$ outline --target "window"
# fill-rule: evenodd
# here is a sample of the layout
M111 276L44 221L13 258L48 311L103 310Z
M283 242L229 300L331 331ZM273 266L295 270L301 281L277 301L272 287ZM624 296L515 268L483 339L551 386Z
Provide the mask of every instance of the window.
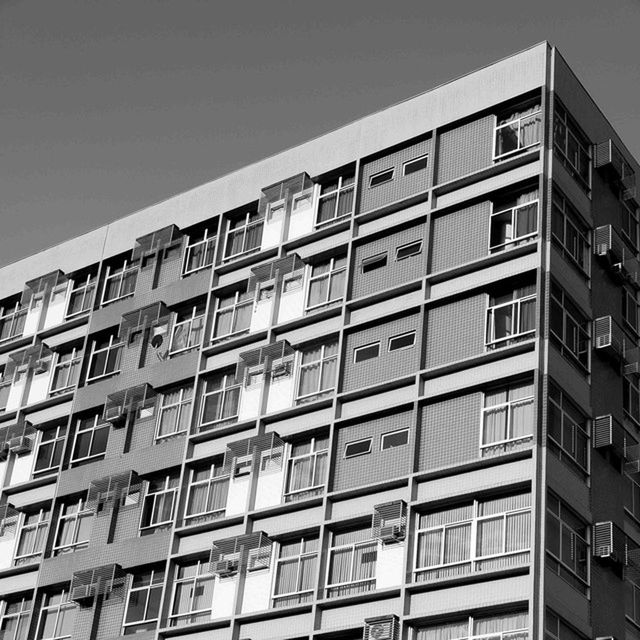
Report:
M389 338L388 347L389 352L411 348L415 345L416 331L412 331Z
M216 237L206 227L202 233L188 236L184 259L183 271L183 275L187 275L208 267L213 264L215 252Z
M93 523L94 512L87 508L84 500L80 499L76 502L67 503L61 505L53 551L54 555L58 555L70 552L87 547L89 542Z
M622 291L622 314L625 324L631 328L636 333L638 333L638 303L635 294L631 292L623 286Z
M590 254L589 231L587 227L581 220L580 215L569 202L558 190L554 188L552 210L552 238L561 248L563 255L569 258L571 263L576 265L584 272L588 274L590 266Z
M306 536L295 540L280 543L279 548L273 597L273 607L284 607L311 601L313 597L318 562L319 540L317 536Z
M245 293L236 291L229 294L223 295L219 298L214 323L213 337L217 338L230 336L248 331L250 328L254 305L254 294L249 292Z
M635 207L628 201L620 201L621 211L621 229L624 235L630 240L634 250L638 247L638 209Z
M424 155L406 162L403 165L403 176L407 176L420 171L426 170L428 162L428 155Z
M550 310L550 334L552 339L560 349L562 353L585 368L589 369L589 348L590 342L588 330L589 322L585 316L557 284L551 281Z
M229 221L229 225L226 238L224 259L228 259L259 250L261 245L264 221L262 215L257 212L248 212L240 217Z
M567 169L585 190L590 190L591 166L590 142L556 99L554 107L554 149Z
M229 470L224 466L221 460L199 468L191 470L185 517L189 524L205 521L224 516L227 500L229 484Z
M100 414L95 414L94 416L78 419L73 449L72 453L71 462L77 462L103 456L106 451L110 426L108 422L103 422Z
M120 372L120 366L123 344L117 336L111 335L104 338L94 340L92 344L87 377L87 382L106 376L118 373Z
M563 391L550 381L548 397L548 433L552 451L559 457L577 465L583 471L588 472L588 459L589 441L587 419L580 410L566 395Z
M335 387L336 381L338 354L338 342L336 340L324 344L308 347L302 351L301 359L299 383L297 396L298 400L308 398L333 391Z
M546 566L582 593L586 595L588 586L588 565L589 545L587 541L588 527L573 511L553 495L549 494L547 498L546 523Z
M132 263L125 259L121 267L114 268L107 266L101 305L103 305L124 298L131 295L135 292L136 283L139 266L137 262Z
M178 566L176 578L174 582L171 609L169 621L171 626L196 623L211 617L212 606L215 577L209 570L209 562L205 560L196 560Z
M485 393L482 423L481 455L486 456L510 451L518 445L532 440L534 427L534 387L532 382L520 382Z
M189 385L163 393L161 397L160 408L157 427L156 438L158 439L186 432L189 426L190 410L193 393L193 386Z
M372 439L373 438L369 438L361 440L347 443L345 446L344 457L345 459L371 453Z
M409 429L404 429L386 433L381 435L381 450L384 450L402 446L408 444L409 438Z
M95 274L88 273L84 276L79 274L73 278L66 314L67 319L81 314L90 310L94 299L96 287L96 278Z
M631 575L625 575L624 578L625 606L625 615L633 621L636 625L640 625L640 586L637 582L637 578L634 582Z
M178 491L178 486L179 480L178 476L167 475L161 477L148 480L146 494L144 499L140 527L140 531L141 535L151 533L160 528L165 528L171 525L173 521L174 510Z
M239 406L241 386L233 374L221 374L205 380L201 404L200 426L206 428L223 425L237 419Z
M626 471L623 476L624 492L623 496L624 507L636 520L640 520L640 485L637 481L636 474L629 475ZM632 447L637 450L638 446L638 441L627 432L624 433L626 447ZM640 606L640 599L638 603ZM640 615L640 608L638 612Z
M50 516L50 509L43 508L38 510L23 514L23 518L15 553L14 562L14 566L19 566L38 561L42 555L45 545Z
M537 236L538 228L538 211L539 205L537 188L528 192L494 201L492 205L492 211L490 221L490 253L495 253L530 242Z
M506 294L491 297L489 307L487 311L487 324L486 347L493 348L508 346L533 337L535 333L536 285L526 285Z
M159 616L162 591L164 580L164 571L160 569L152 569L135 573L131 578L126 601L126 605L123 623L123 635L135 634L144 631L150 631L156 628Z
M204 305L195 305L186 311L176 313L171 338L170 353L173 354L196 348L201 344L204 327L204 315L205 309Z
M82 357L82 353L75 348L69 351L57 353L51 381L50 394L63 393L73 390L77 384L80 371Z
M415 640L441 640L445 638L454 638L458 640L529 640L528 626L528 613L524 612L505 613L487 616L471 616L467 619L439 624L418 629Z
M545 631L544 640L585 640L584 636L578 633L558 616L549 609L547 609L545 613Z
M290 455L288 463L285 501L292 501L306 498L321 493L325 485L328 466L328 436L319 436L291 445Z
M69 592L64 590L49 593L45 595L39 617L37 636L38 640L61 640L65 638L70 638L73 632L77 608L69 599Z
M635 379L631 376L623 376L623 407L625 414L637 423L640 423L640 389Z
M18 599L8 599L0 602L0 637L4 640L27 640L29 628L28 624L32 606L32 602L30 598L23 597Z
M497 118L496 122L494 155L494 159L501 159L529 148L539 143L541 138L542 124L542 116L539 102L527 107L517 108L504 116Z
M422 252L422 240L409 243L396 248L396 262L413 256L418 255Z
M454 506L421 515L419 519L415 571L417 581L437 580L479 572L503 569L527 563L530 555L531 497L530 492L512 495L493 497Z
M316 224L321 225L334 222L348 216L352 215L354 206L355 174L353 170L349 170L338 176L327 180L321 184L318 203L317 218Z
M307 303L307 309L340 301L344 295L346 275L346 255L320 263L311 266L311 270Z
M354 363L358 363L361 362L378 357L380 352L380 343L378 342L373 344L355 348L354 351Z
M0 306L0 343L6 341L19 337L23 335L28 309L22 307L18 299L15 303L8 306Z
M66 425L58 425L58 426L46 429L41 432L34 468L33 474L38 476L57 472L60 465L67 430Z
M384 183L391 181L394 177L394 168L390 168L380 172L378 172L370 176L369 181L369 188L372 188Z
M385 252L370 257L364 258L361 263L362 274L364 274L386 266L387 262L387 253Z
M329 553L328 570L326 584L326 596L331 597L364 592L375 589L375 579L377 556L377 540L371 540L371 526L366 526L333 533Z

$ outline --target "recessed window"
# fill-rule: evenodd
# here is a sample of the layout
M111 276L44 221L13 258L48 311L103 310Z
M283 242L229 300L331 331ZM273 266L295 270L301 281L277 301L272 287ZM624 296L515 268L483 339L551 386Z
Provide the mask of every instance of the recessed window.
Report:
M387 433L381 435L381 450L383 450L406 445L409 439L409 428Z
M371 452L372 438L368 438L361 440L357 441L348 443L345 445L344 458L348 458L355 457L361 455L368 454Z
M380 343L378 342L373 344L367 345L354 349L354 363L358 363L360 362L378 357L380 352Z
M390 352L392 351L410 348L415 345L416 330L410 332L396 336L391 337L389 340L388 349Z
M385 252L380 254L379 254L363 259L361 264L362 266L362 273L367 273L376 269L386 266L387 262L387 253Z
M426 169L428 159L428 155L424 155L406 162L403 165L403 177Z
M396 260L400 260L416 255L420 254L422 250L422 239L399 247L396 250Z
M370 176L369 181L369 187L372 188L384 183L388 182L392 180L394 176L394 168L390 168L372 175Z

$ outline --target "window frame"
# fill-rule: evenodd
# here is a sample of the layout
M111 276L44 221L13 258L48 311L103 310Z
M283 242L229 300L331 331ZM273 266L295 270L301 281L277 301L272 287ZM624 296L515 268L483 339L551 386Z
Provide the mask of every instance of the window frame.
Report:
M72 277L72 284L68 293L68 299L66 304L64 320L68 320L90 312L94 302L97 289L97 275L88 273L86 278L82 281L77 281ZM80 311L70 312L74 295L81 297Z
M89 544L90 540L90 536L85 540L78 540L81 528L80 524L82 520L89 518L93 518L95 514L93 510L86 507L86 501L80 497L76 502L64 502L60 505L60 509L57 520L56 529L52 551L52 555L56 556L86 548ZM73 542L66 544L57 544L60 537L63 523L67 521L72 521L73 532L71 537ZM75 510L65 515L65 510L74 506L78 506Z
M185 504L184 520L187 525L195 521L211 516L210 520L219 517L223 517L225 513L231 474L221 463L211 462L208 470L209 474L207 478L199 480L194 480L195 474L199 471L205 470L205 467L190 469L189 479ZM225 497L223 506L219 508L199 512L189 513L192 495L194 487L207 486L207 496L205 504L209 504L211 494L215 492L214 485L226 484L227 486L224 492Z
M513 248L511 245L519 246L521 243L530 242L537 237L539 232L540 204L540 199L537 197L532 200L496 211L494 209L495 205L493 201L491 203L489 238L489 254L493 255ZM511 228L514 232L518 227L517 220L518 211L534 206L536 206L536 227L535 231L512 237L508 241L497 244L492 244L493 223L498 217L511 212Z
M553 105L553 139L552 143L554 152L557 152L563 165L581 187L590 196L592 185L593 162L592 151L592 145L589 139L582 130L556 96ZM571 137L575 144L578 161L580 161L580 150L587 159L587 169L588 177L587 181L581 174L579 167L571 160L569 150ZM560 129L564 129L564 139L561 145L558 139Z
M424 240L421 239L405 243L396 247L395 252L395 257L396 263L407 259L421 254L423 249L423 241ZM399 255L402 250L413 246L418 245L417 251L401 256Z
M0 633L3 640L25 640L28 638L29 624L29 619L31 615L33 606L33 599L26 597L16 598L11 601L9 593L0 600ZM10 629L5 623L9 620L17 620L11 636L6 633ZM14 604L18 606L18 610L7 613L8 609Z
M4 338L0 337L0 344L8 343L24 335L24 330L29 309L21 304L19 300L14 304L12 309L7 310L4 306L0 306L0 336L2 335L5 324L9 322L9 332Z
M57 635L44 637L43 620L45 611L55 611L55 616L54 631L58 631L58 626L60 619L60 615L62 611L77 611L77 606L69 598L69 591L63 589L58 592L51 593L47 593L44 598L39 612L38 619L36 636L38 640L61 640L71 638L73 634L63 635ZM51 598L60 593L60 602L52 605L44 602L49 602ZM75 612L72 621L75 624Z
M137 284L137 277L139 269L139 264L135 261L124 259L122 266L114 269L109 265L107 265L102 289L102 293L100 303L100 308L112 303L129 297L134 295ZM118 292L116 296L106 300L107 291L110 280L118 280L117 288ZM125 286L127 279L135 272L135 278L133 278L133 282L132 291L122 292L127 290Z
M428 167L428 159L429 155L430 154L426 153L406 161L402 163L402 177L405 177L421 171L425 171ZM414 164L423 162L424 160L424 166L417 169L412 170L407 173L407 167Z
M380 451L384 451L408 445L410 438L410 428L407 427L388 432L381 434L380 439ZM406 441L401 444L390 446L385 447L384 444L385 438L396 435L402 433L407 433Z
M388 252L384 251L361 259L360 265L360 271L363 276L373 271L386 267L388 263Z
M328 462L329 446L329 440L328 436L314 436L302 442L309 442L310 446L309 453L294 455L293 451L295 443L289 444L286 466L286 473L284 485L284 496L285 502L289 496L303 495L305 493L321 491L326 486L328 470L328 466L325 461L324 477L321 484L312 484L296 489L291 489L296 463L308 458L312 458L311 467L311 479L315 478L318 467L318 459L324 458ZM325 442L324 448L317 448L320 442Z
M212 266L215 261L216 235L209 235L209 230L207 226L203 232L202 237L191 242L191 236L187 235L184 253L183 263L180 276L184 277ZM193 251L201 247L203 245L202 259L197 267L189 269L187 268ZM207 262L209 254L211 258L211 262Z
M389 337L387 345L387 351L391 353L397 351L402 351L406 350L411 349L416 345L417 331L416 329L409 331ZM392 341L408 336L413 335L413 340L411 344L399 347L392 348Z
M223 262L228 262L243 256L261 251L264 232L265 217L258 212L249 210L242 216L227 219L227 227L225 235ZM242 250L231 255L226 252L231 249L233 244L229 245L229 239L232 234L240 235L240 231L242 235ZM247 239L249 230L257 229L260 226L260 237L257 246L247 248ZM242 223L232 228L231 225L240 221Z
M337 597L331 594L332 590L337 589L362 586L372 583L368 590L374 590L375 588L378 558L378 541L372 538L355 542L335 544L335 539L336 533L343 533L340 531L332 531L327 556L324 593L326 598ZM349 574L351 579L345 582L333 583L329 582L332 564L332 558L334 551L350 549L350 563ZM366 578L353 579L356 567L356 549L360 548L369 549L369 552L375 553L374 571L373 576ZM363 557L366 551L360 554L360 559L364 558Z
M357 364L380 357L381 353L381 342L379 341L374 342L359 346L353 348L353 363ZM370 349L374 349L374 347L376 351L375 355L368 355L365 357L358 357L361 352Z
M580 369L586 373L590 372L591 354L591 320L567 294L562 287L552 280L549 289L549 334L550 342L557 342L556 346L562 355L569 356L569 361L577 364ZM575 328L575 333L578 338L577 346L579 347L580 338L586 342L586 348L582 351L575 353L572 347L565 342L565 335L568 330L567 320L570 320ZM563 336L559 336L554 332L552 318L554 302L562 312L562 328ZM566 301L579 313L583 316L582 322L575 318L573 313L565 307ZM586 364L580 360L580 353L586 354ZM562 297L558 298L554 289L558 289Z
M190 412L194 397L194 385L183 385L183 386L162 392L158 408L158 414L156 422L155 437L155 441L158 441L188 432L189 430L189 415L187 418L187 427L184 429L179 429L182 417L184 411ZM170 433L161 434L160 431L163 415L166 410L171 410L177 408L174 429ZM168 396L175 393L179 393L177 401L165 404L165 401ZM186 399L184 395L189 395Z
M137 627L146 626L155 623L154 628L157 627L160 618L161 606L161 598L165 580L165 573L164 569L150 569L139 573L144 574L150 573L149 584L141 586L133 587L135 576L131 575L129 578L122 623L121 627L122 631L121 635L129 635L137 633L140 631L147 631L152 630L147 628L137 629ZM146 591L143 619L134 621L126 622L132 594ZM160 590L160 596L157 601L158 611L155 617L147 618L148 614L153 590ZM159 583L155 582L156 574L159 574ZM129 633L130 628L135 630Z
M485 350L493 350L511 346L517 343L526 341L535 337L538 305L537 304L537 291L534 284L534 293L515 298L518 289L513 290L511 299L505 302L491 304L492 299L496 296L489 296L485 317ZM495 337L496 331L496 325L497 311L505 309L511 307L510 318L511 332L503 337ZM528 329L524 326L522 309L524 305L533 302L534 310L534 328Z
M271 590L270 603L271 608L277 608L276 600L286 600L297 596L301 598L298 604L310 601L314 598L320 555L320 542L318 534L301 536L297 539L299 546L298 553L282 557L281 554L283 546L279 543L278 556L275 560L273 586ZM294 563L295 561L297 565L295 582L298 587L295 591L283 593L276 593L278 587L279 569L281 565ZM305 589L301 589L301 583L304 575L301 570L304 561L315 557L315 564L312 574L312 584L311 588ZM307 545L310 540L315 540L316 544L315 550L307 551ZM282 606L291 606L291 603L286 603ZM303 599L306 595L309 599Z
M369 176L368 181L368 188L373 189L386 183L394 180L395 176L395 166L374 173ZM375 180L382 178L386 174L390 175L379 181Z
M73 347L71 351L55 352L55 363L52 367L48 392L50 396L69 392L75 389L79 381L82 361L82 349ZM58 370L66 370L63 376L66 383L62 386L54 388L54 384L56 381L56 375ZM68 359L61 359L65 357L69 355Z
M334 178L337 184L336 188L326 192L322 193L324 187L321 181L317 187L317 194L314 221L314 227L317 228L336 223L354 215L355 207L356 172L355 174L355 167L352 174L349 170L345 170ZM335 196L335 202L333 206L333 215L326 220L320 221L319 216L323 200L328 200ZM340 201L351 192L351 206L348 212L338 215L340 207ZM329 178L324 182L328 182L333 179ZM350 181L345 185L346 179Z
M198 426L199 431L204 427L211 428L220 425L238 420L241 401L243 384L237 380L235 375L231 373L213 375L203 380L204 384L200 399L200 404ZM234 415L226 417L217 417L214 421L204 422L204 415L207 398L217 394L221 395L221 400L218 413L223 413L226 405L227 394L231 393L238 388L237 400ZM210 391L207 390L209 382L214 380L220 377L222 378L220 388Z
M37 448L34 458L32 474L33 477L41 477L56 472L60 468L62 461L62 456L64 445L67 435L67 425L63 423L40 431ZM51 446L51 452L48 456L49 462L49 466L36 470L41 448ZM44 440L45 434L55 431L54 437ZM58 462L55 464L51 464L57 456Z
M175 573L172 577L172 590L168 610L168 624L173 627L181 625L180 621L187 618L197 617L196 619L208 614L210 615L213 608L214 587L212 587L211 601L209 608L197 609L192 609L194 601L194 596L198 583L212 581L215 585L215 576L209 570L209 562L206 560L197 559L181 564L176 564ZM188 611L173 613L174 608L176 604L176 596L179 585L192 583L189 599L190 607ZM196 569L195 575L181 578L179 576L180 569L195 564ZM186 620L186 623L194 624L193 620Z
M179 490L179 477L168 473L161 476L162 486L154 491L150 491L151 483L158 480L159 478L146 479L144 496L142 502L142 506L140 510L140 521L138 529L140 536L152 533L172 525L175 519ZM154 515L158 508L161 517L163 502L168 497L171 501L171 512L168 519L162 520L154 521ZM149 524L143 524L147 519L147 515L149 520Z
M305 296L305 311L311 311L330 304L334 304L344 299L346 284L347 260L347 256L335 256L326 261L321 262L314 264L308 265L308 281ZM328 281L325 298L329 298L331 291L334 278L339 275L344 274L343 279L342 294L338 297L330 299L326 299L322 302L312 305L310 303L310 299L312 284L326 279ZM327 264L328 261L329 267L327 271L318 275L313 276L313 270L322 265ZM335 265L337 260L344 260L343 266L337 267Z
M51 509L42 507L36 511L22 513L20 519L20 524L16 539L12 562L12 566L20 566L34 562L43 556L46 545L46 539L51 520ZM29 545L30 552L18 554L24 534L31 531L35 532ZM27 523L27 518L34 515L38 518L35 522ZM42 534L39 532L43 530Z
M537 106L538 110L531 113L514 118L501 124L497 124L500 119L495 113L493 117L492 156L494 162L509 158L542 143L542 136L535 142L521 146L520 143L520 135L522 127L522 120L530 119L537 115L539 122L539 128L541 133L543 129L542 109L540 99L541 98L537 97L519 105L514 105L511 110L518 113ZM498 130L509 126L517 122L518 124L517 135L518 141L518 145L516 149L499 154L497 152L497 139Z
M300 351L299 362L297 369L296 391L295 402L307 400L316 396L334 392L337 384L339 352L339 341L337 338L333 341L311 345ZM305 394L300 394L303 369L309 369L315 365L319 366L318 382L317 387L321 387L325 368L330 361L335 361L335 372L332 386L322 389L318 388L313 392ZM315 348L320 348L320 355L318 359L304 363L304 355L307 350L312 350ZM335 354L326 355L328 348L335 344Z
M169 347L169 357L199 348L203 341L205 329L205 313L206 307L201 304L194 304L191 308L190 313L184 314L178 312L174 312L174 317L171 329L171 335ZM186 346L175 348L177 330L186 326ZM200 327L193 328L198 321L202 321ZM179 318L185 318L180 321Z
M346 442L344 446L343 459L349 459L362 456L367 455L372 453L372 449L373 437L368 437ZM363 451L353 454L348 455L348 448L353 445L363 443L368 442L369 446L367 450Z
M583 274L589 278L591 269L591 252L590 231L588 226L582 219L578 211L558 188L554 187L552 192L551 213L552 220L551 229L551 237L560 247L563 257L568 258L569 262ZM561 238L556 234L553 219L554 215L562 217L563 237ZM572 235L574 247L569 246L572 242L567 238ZM578 257L582 252L584 265Z
M220 340L232 338L246 333L250 333L251 329L251 316L249 319L249 323L247 327L240 328L233 330L239 315L238 309L246 307L254 307L256 295L236 290L223 297L216 297L216 308L213 321L211 343L216 342ZM217 331L219 327L219 319L222 313L228 313L231 312L231 332L218 334ZM234 301L223 306L221 304L224 298L229 298L232 294L234 297Z
M72 449L71 454L70 463L72 466L76 464L104 457L107 448L110 428L110 424L103 420L100 413L96 413L93 417L93 424L85 427L81 428L81 424L84 420L88 422L89 418L77 418ZM74 457L76 454L76 448L80 435L91 432L88 449L88 455L81 457ZM91 453L96 437L96 433L100 430L104 430L107 434L103 451L95 453Z
M119 374L121 370L122 351L124 348L124 342L118 337L110 333L107 346L96 348L97 340L93 338L88 361L88 367L85 381L88 383L101 379ZM107 354L104 363L103 372L92 376L90 374L92 369L95 355L104 352ZM116 352L116 356L113 363L114 369L107 371L112 350Z

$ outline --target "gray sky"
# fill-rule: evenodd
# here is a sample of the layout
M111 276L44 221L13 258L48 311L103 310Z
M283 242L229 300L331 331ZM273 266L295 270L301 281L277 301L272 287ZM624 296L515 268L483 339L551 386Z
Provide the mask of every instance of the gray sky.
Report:
M178 193L546 39L557 46L636 157L640 159L640 64L639 60L640 0L536 0L529 2L493 0L393 0L324 0L320 3L301 0L0 0L0 264L5 264Z

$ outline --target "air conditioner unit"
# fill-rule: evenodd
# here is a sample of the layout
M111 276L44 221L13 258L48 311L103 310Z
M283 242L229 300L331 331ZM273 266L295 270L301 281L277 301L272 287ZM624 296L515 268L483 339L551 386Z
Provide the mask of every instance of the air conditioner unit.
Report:
M379 539L383 542L393 542L398 541L404 539L405 535L404 528L398 524L394 524L381 527L379 535Z
M282 362L274 363L272 367L271 374L272 379L275 379L291 375L292 369L292 365L291 361Z
M96 588L94 584L89 584L87 585L82 585L74 587L71 592L71 600L80 603L86 603L92 600L96 594Z
M234 477L241 477L246 476L250 474L252 470L253 454L248 455L236 457L234 463Z
M368 626L368 638L372 640L393 640L393 625L388 623L376 623Z
M213 573L214 573L221 577L228 577L234 575L238 573L239 567L239 559L231 559L229 560L220 560L215 563Z
M48 369L48 361L46 360L38 360L35 365L34 370L35 375L45 373Z
M126 419L126 414L124 410L121 406L117 406L108 408L105 412L105 420L111 423L114 428L118 428L124 426Z
M9 440L7 444L10 451L17 455L20 455L28 453L32 450L32 443L30 438L26 436L17 436Z

